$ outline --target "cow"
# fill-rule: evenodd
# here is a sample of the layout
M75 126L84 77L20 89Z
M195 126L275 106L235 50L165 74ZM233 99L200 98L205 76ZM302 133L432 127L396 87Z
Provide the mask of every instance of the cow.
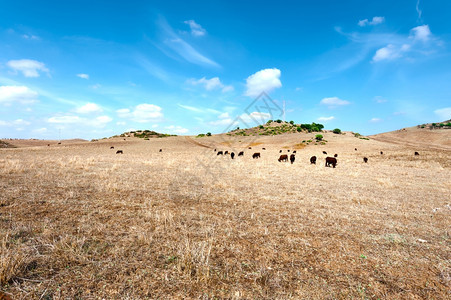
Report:
M217 155L223 155L223 151L219 151L218 150Z
M357 148L355 148L355 151L357 151Z
M280 155L280 156L278 160L279 162L284 161L286 161L284 162L288 161L288 155Z
M122 150L118 150L117 149L116 154L123 154L123 151Z
M279 153L282 153L282 150L280 150Z
M229 154L229 152L227 151L225 151L224 154L225 155Z
M252 159L256 159L257 157L257 159L261 157L260 154L261 153L254 153L252 157L254 158Z
M380 154L383 155L383 151L380 151Z
M58 145L62 144L60 143L62 142L58 142Z
M50 144L46 145L49 146L50 146Z
M114 149L114 146L111 146L110 149Z
M235 154L233 153L235 152L231 152L230 156L231 154L231 159L234 159Z
M218 149L214 149L214 152L218 151L216 150Z
M262 150L266 150L266 148L262 148Z
M414 153L415 156L419 156L419 153L417 152Z
M366 157L363 158L364 163L367 163L368 162L368 158Z
M242 151L240 152L239 152L238 156L244 156L244 152Z
M162 152L162 149L160 149L159 152Z
M252 147L248 147L248 149L252 149Z
M325 151L323 151L323 154L327 155L327 152Z
M295 155L293 154L290 155L290 160L291 164L293 164L295 160Z
M317 157L316 156L312 156L310 159L310 163L312 164L316 164L316 161Z
M338 154L334 154L334 157L337 158L338 156Z
M297 153L295 149L293 152L294 154Z
M325 165L326 167L330 167L332 164L333 168L335 168L337 163L337 159L333 157L326 157L326 161Z

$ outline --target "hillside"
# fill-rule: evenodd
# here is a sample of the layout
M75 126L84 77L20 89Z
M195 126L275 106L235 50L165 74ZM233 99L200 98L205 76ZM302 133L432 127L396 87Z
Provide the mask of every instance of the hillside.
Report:
M132 131L126 132L118 136L118 135L112 137L135 137L147 139L154 138L159 138L173 136L177 136L169 134L159 133L155 131L149 130L135 130L137 131Z
M451 126L432 126L437 123L432 123L430 124L425 124L407 128L403 128L399 130L378 134L369 137L372 139L383 142L396 144L414 147L418 147L434 149L451 150ZM441 123L444 124L449 123L449 121Z

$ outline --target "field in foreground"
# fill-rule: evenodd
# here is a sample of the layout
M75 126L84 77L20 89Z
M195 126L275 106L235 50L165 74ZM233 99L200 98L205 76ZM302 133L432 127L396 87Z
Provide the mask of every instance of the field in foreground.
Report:
M137 139L112 139L100 141L0 150L0 290L18 299L104 298L109 299L167 298L300 299L449 299L451 284L450 242L451 188L451 156L449 150L411 147L326 133L327 145L300 147L298 141L312 137L295 134L254 140L249 137L224 138L216 137L196 139L181 137L145 140ZM279 151L298 148L294 165L278 162ZM325 168L323 151L338 155L338 168ZM245 157L216 156L213 148L220 150L245 150ZM318 156L318 165L309 165L311 155ZM250 155L260 151L262 158L254 161ZM368 165L362 162L363 155L369 158ZM114 154L119 148L124 154Z

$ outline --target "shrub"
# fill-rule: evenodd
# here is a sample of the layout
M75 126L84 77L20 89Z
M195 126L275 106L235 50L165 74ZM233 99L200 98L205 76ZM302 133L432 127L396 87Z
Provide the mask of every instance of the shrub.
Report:
M446 125L444 123L440 123L439 126L440 127L444 127Z
M321 141L323 139L323 135L319 134L315 136L315 138L317 141Z
M341 130L337 128L333 130L333 133L338 134L342 133L341 132Z
M436 127L437 124L436 123L432 123L432 127Z
M451 122L448 122L446 125L446 126L451 127Z
M274 121L272 120L268 120L267 123L268 124L272 123Z
M259 126L260 129L264 129L264 126L262 125Z
M198 134L197 137L205 137L205 134Z
M278 123L281 123L282 121L283 120L279 119L275 121Z
M211 136L212 135L211 132L209 132L205 135L207 136Z
M359 133L354 133L354 136L358 138L359 137L362 135Z
M292 121L288 122L292 125L294 125L294 121Z
M299 126L295 129L299 132L303 131L301 130L303 129Z

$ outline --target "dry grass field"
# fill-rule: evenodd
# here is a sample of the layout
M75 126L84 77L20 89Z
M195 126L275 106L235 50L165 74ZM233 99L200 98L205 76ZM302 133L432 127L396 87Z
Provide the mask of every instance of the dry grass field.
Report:
M451 179L451 150L445 145L443 149L431 148L424 144L413 147L376 140L362 140L351 136L325 133L326 145L299 146L300 141L311 138L315 134L291 134L258 138L217 136L201 138L173 137L145 140L116 138L92 142L63 141L61 145L24 147L0 150L0 290L14 299L349 299L450 299L451 281ZM277 162L280 150L292 149L298 147L295 164ZM339 155L337 168L325 168L323 151ZM217 156L213 149L245 152L244 157ZM308 160L313 154L318 157L317 165L311 165ZM253 152L261 152L261 159L252 159ZM363 163L363 156L369 157L368 164ZM121 149L125 154L114 154Z

